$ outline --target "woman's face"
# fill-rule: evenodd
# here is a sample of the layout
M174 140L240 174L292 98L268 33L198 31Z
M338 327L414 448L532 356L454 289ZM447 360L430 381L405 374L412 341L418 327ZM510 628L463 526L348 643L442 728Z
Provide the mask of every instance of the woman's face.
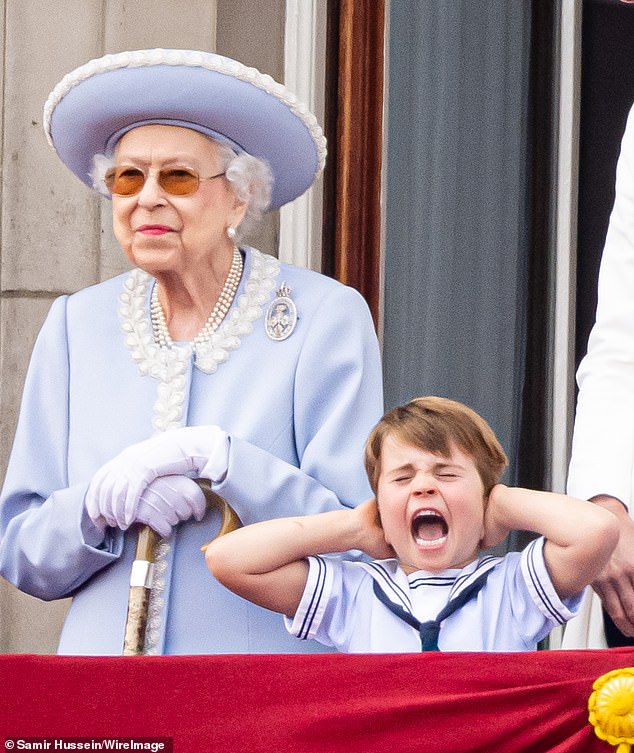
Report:
M123 136L116 147L115 162L117 166L132 166L140 169L148 176L140 192L132 196L112 196L114 233L124 252L132 264L152 274L177 274L196 273L216 260L230 256L233 245L225 233L229 226L237 227L244 215L245 205L237 200L225 177L201 181L195 193L183 196L171 195L160 187L157 175L162 168L185 167L198 173L203 179L223 171L216 144L200 133L183 127L150 125L135 128Z

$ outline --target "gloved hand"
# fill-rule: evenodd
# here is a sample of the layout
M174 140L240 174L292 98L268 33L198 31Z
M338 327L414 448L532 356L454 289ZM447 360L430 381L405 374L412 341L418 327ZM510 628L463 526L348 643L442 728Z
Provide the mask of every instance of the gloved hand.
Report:
M171 533L173 526L192 517L199 522L205 516L206 502L204 492L196 482L185 476L164 476L156 479L149 485L140 498L137 510L135 522L147 524L164 538L168 537Z
M192 478L207 478L214 484L224 478L228 465L229 436L217 426L198 426L171 430L129 447L99 469L95 474L87 490L85 504L89 516L98 526L104 519L107 525L125 530L138 518L139 503L147 488L155 479L164 476L188 476Z

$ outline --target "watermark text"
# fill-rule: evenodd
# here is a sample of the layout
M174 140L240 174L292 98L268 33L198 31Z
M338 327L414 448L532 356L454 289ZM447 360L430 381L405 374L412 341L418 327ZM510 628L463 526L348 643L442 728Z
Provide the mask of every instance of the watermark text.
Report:
M173 753L173 739L169 737L73 737L6 737L4 741L4 751L47 751L51 753L58 751L119 751L123 753L130 751L151 751L151 753Z

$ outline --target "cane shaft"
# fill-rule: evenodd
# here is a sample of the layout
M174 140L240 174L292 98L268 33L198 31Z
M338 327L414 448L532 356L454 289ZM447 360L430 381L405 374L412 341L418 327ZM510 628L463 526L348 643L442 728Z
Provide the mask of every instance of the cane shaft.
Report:
M139 527L134 563L132 570L124 642L123 655L140 655L144 653L145 640L149 611L154 561L160 536L148 526Z
M145 637L147 626L147 620L151 590L144 587L130 586L128 608L123 654L124 656L139 655L144 654Z
M153 562L155 558L157 546L161 536L148 526L144 525L139 527L135 559L148 562Z

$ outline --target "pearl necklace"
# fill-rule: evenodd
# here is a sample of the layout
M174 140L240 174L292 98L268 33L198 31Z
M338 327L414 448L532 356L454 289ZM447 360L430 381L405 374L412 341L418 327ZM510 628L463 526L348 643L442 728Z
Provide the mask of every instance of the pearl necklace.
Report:
M233 301L241 279L243 270L243 258L238 248L234 246L232 263L228 274L216 303L203 327L194 338L191 343L194 348L208 341L223 321ZM158 288L156 284L152 292L150 309L152 326L155 342L161 347L173 347L173 341L169 333L163 310L158 297Z

